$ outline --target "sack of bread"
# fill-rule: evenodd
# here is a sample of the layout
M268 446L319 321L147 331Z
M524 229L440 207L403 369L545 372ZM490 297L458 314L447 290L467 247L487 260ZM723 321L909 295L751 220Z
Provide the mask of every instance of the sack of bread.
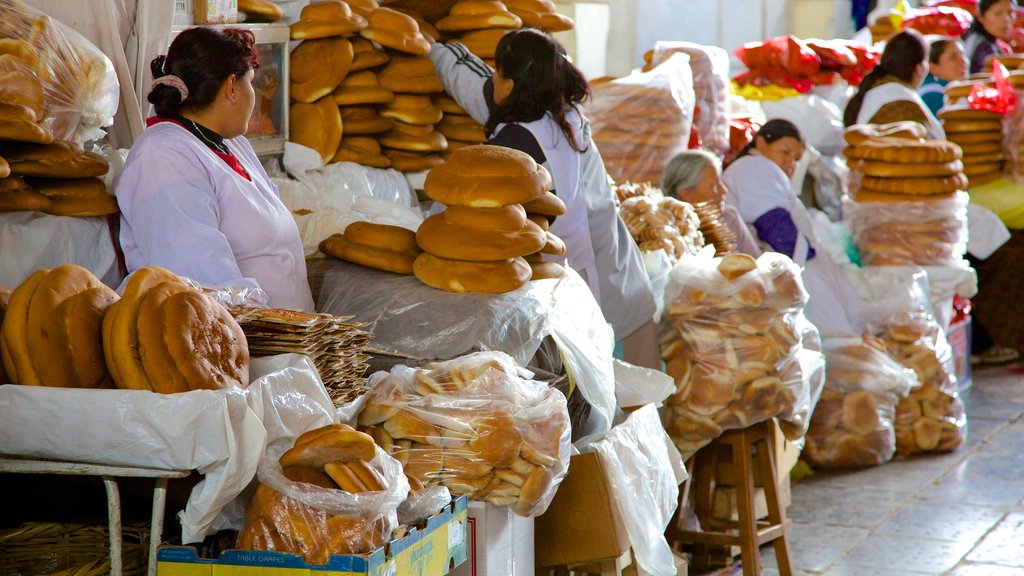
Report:
M694 257L684 256L672 271L665 296L671 328L660 338L661 358L667 362L667 372L676 381L676 392L665 401L664 417L667 430L684 456L690 455L727 429L744 428L774 416L797 424L789 431L796 437L806 430L814 396L811 389L821 385L802 364L799 354L818 334L802 315L808 297L802 285L800 268L784 255L767 252L756 260L742 253L713 259L704 254Z
M5 117L0 123L0 139L48 144L52 140L66 141L79 145L102 138L105 134L101 128L112 124L119 100L119 84L111 61L95 46L72 28L17 0L9 0L0 5L0 19L3 23L3 37L7 46L0 67L0 104L13 104L5 108L12 117Z
M730 85L729 74L729 54L723 48L676 41L657 41L653 49L650 60L644 71L652 69L667 60L673 53L683 53L688 55L693 78L693 85L696 102L694 125L700 137L702 147L723 155L729 148L728 100Z
M592 87L592 97L586 108L586 114L592 121L593 139L601 153L607 171L615 181L660 182L665 164L679 152L687 148L694 116L695 98L689 56L678 52L650 72L635 72L631 75Z
M533 517L545 511L567 469L570 440L569 420L566 401L559 391L529 379L529 373L521 370L509 355L499 352L478 352L448 361L431 363L416 369L401 365L394 367L390 373L379 372L372 377L370 398L359 418L359 428L372 435L378 444L402 463L406 472L427 486L443 484L455 495L464 495L500 506L510 506L517 515Z
M895 436L894 427L897 403L918 385L916 374L899 363L888 354L884 342L872 336L860 338L839 338L825 341L826 381L821 397L815 407L802 456L814 466L840 468L878 465L890 461L895 451Z
M861 191L852 199L844 198L844 213L861 256L861 262L866 265L956 266L963 261L967 243L967 205L970 197L964 192L929 196L869 193Z
M631 235L643 253L661 249L665 251L672 263L676 262L683 254L696 255L705 244L700 228L701 220L690 204L671 197L665 197L659 193L655 195L636 196L623 201L619 209L619 214Z
M275 551L300 555L309 564L325 565L332 555L368 554L390 540L391 532L398 526L396 509L409 492L409 484L398 462L375 445L372 438L343 424L332 424L301 434L292 445L279 443L270 447L260 463L257 474L260 484L246 508L245 522L237 543L238 549Z

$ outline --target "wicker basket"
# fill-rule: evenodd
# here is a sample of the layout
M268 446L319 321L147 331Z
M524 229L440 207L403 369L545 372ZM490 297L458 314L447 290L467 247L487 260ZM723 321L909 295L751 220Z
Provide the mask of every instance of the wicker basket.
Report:
M109 532L106 526L95 526L79 524L27 523L17 528L0 531L0 576L23 576L43 574L54 576L97 576L110 574L109 549ZM129 576L145 574L147 566L149 526L122 526L122 552L124 575Z

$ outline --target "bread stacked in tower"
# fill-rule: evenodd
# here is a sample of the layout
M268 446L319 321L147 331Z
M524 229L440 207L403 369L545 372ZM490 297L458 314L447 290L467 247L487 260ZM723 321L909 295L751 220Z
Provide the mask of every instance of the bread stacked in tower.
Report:
M507 30L522 28L523 22L520 17L509 11L505 3L499 1L479 0L460 0L453 5L449 14L437 22L438 30L461 43L474 54L485 61L490 67L494 69L494 57L497 44Z
M507 10L521 19L523 27L536 28L550 32L559 32L568 31L574 29L574 23L572 19L556 12L556 5L549 0L503 0Z
M437 128L445 137L448 142L448 149L443 153L446 159L456 150L468 146L485 143L488 139L484 126L477 122L452 98L446 94L434 95L434 103L443 113L443 117Z
M552 262L527 262L523 257L539 260L539 253L561 256L566 252L562 241L527 217L526 204L542 199L551 187L551 177L545 168L536 164L528 154L505 147L478 145L463 148L452 153L448 162L428 173L424 186L425 192L434 200L445 205L447 209L426 219L416 233L417 243L424 252L415 259L413 270L416 277L429 286L447 291L502 293L518 289L532 279L560 276L563 270L560 265Z
M885 125L856 125L848 128L845 137L848 145L845 152L851 172L852 202L847 203L847 212L853 235L861 254L861 262L867 265L954 265L962 259L966 245L966 193L967 179L964 175L960 147L950 141L927 141L920 138L924 129L914 121Z
M1003 148L1003 115L985 110L976 110L961 105L945 107L937 113L941 120L948 140L960 146L962 152L963 172L968 180L968 187L976 186L1002 178L1004 157Z

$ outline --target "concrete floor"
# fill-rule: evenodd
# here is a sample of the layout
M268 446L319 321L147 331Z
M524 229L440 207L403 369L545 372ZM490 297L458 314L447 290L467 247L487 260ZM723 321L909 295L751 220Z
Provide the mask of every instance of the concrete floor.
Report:
M968 438L965 446L950 454L894 461L878 467L850 472L819 472L792 485L793 502L787 513L792 522L789 538L796 575L857 576L909 576L926 574L952 576L1024 576L1024 419L1024 366L976 371L973 386L961 394L968 413ZM761 549L765 576L777 576L773 550L769 544Z

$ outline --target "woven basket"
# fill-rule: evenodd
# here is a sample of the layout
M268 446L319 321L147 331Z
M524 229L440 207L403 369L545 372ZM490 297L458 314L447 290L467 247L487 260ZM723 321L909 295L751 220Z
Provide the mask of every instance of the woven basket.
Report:
M42 574L53 576L97 576L110 574L109 547L109 532L106 526L94 526L79 524L27 523L17 528L0 531L0 576L24 576ZM122 558L125 576L140 575L146 573L147 565L149 526L122 526Z

